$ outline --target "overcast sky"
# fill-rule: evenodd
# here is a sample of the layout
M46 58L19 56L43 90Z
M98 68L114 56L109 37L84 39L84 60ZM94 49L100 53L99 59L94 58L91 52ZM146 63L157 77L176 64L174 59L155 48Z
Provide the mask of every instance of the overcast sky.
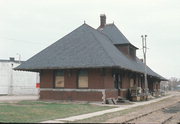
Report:
M9 59L9 57L14 57L18 59L17 53L21 55L21 60L26 60L28 59L45 48L84 23L84 20L91 26L95 28L99 27L99 14L106 14L107 19L107 23L111 23L114 21L115 24L127 38L130 42L140 49L137 52L137 57L142 58L141 34L142 35L148 34L147 40L148 48L147 59L147 63L152 69L166 78L175 77L180 78L180 0L33 0L0 0L0 59Z

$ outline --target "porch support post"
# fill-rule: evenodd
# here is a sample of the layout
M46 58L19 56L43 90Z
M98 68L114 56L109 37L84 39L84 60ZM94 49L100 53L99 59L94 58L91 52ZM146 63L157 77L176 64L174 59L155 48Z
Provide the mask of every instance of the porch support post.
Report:
M102 92L102 96L103 104L106 104L106 94L104 89Z

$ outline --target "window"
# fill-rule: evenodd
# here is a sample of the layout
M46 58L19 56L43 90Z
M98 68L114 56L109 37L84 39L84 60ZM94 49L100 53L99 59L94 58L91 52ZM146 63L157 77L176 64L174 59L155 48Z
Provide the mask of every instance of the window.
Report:
M64 87L64 71L63 70L59 70L55 72L55 87L60 88Z
M131 88L134 87L134 79L132 77L130 80L130 86Z
M78 87L81 88L88 88L88 74L87 70L80 70L78 74Z
M120 89L121 87L121 78L120 74L115 74L115 87L116 89Z
M134 56L134 49L130 47L130 55L133 56Z

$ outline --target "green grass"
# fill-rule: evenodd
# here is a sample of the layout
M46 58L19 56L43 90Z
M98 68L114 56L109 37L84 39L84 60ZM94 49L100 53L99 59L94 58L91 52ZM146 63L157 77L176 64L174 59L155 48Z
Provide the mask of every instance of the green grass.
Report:
M39 122L47 120L62 118L76 115L88 113L103 110L112 108L114 107L107 107L99 106L88 104L78 104L68 103L64 103L37 101L20 101L22 102L14 103L1 103L0 106L0 122L25 122Z

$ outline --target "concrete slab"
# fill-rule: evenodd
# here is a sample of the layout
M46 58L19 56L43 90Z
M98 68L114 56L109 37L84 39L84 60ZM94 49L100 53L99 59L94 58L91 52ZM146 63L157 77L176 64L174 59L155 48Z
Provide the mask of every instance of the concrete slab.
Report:
M26 95L24 96L20 95L22 96L15 95L13 96L0 96L0 102L13 102L25 100L38 100L39 98L39 96L37 95Z
M61 121L52 120L48 120L48 121L39 122L42 123L65 123Z

